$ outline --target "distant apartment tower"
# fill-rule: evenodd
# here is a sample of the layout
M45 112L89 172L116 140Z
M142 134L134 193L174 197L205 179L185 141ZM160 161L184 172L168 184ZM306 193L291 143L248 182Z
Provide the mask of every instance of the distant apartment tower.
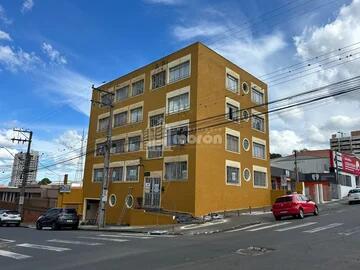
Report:
M11 181L9 185L12 186L17 187L21 186L24 177L23 173L25 162L26 157L26 153L16 153L14 160L12 171ZM38 152L32 150L31 155L31 159L29 168L29 172L27 182L27 184L36 184L37 169L38 167L39 156Z
M356 131L351 131L350 136L344 136L344 134L343 133L333 134L330 140L330 146L331 150L332 150L340 152L354 154L358 156L360 156L360 130Z

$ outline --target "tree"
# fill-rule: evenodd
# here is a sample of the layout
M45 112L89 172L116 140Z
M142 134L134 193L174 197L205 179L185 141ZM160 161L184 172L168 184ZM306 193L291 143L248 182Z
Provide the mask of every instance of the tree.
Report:
M42 180L37 183L40 185L48 185L52 183L50 179L48 178L43 178Z
M270 153L270 159L273 159L282 157L282 155L277 153Z

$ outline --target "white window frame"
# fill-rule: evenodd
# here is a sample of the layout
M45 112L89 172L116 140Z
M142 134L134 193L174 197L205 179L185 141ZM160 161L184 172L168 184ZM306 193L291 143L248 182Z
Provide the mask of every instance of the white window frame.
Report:
M164 157L163 162L163 181L166 182L187 182L189 178L189 166L188 155L181 155L177 156L172 156ZM186 168L187 173L187 177L183 179L166 179L166 163L179 162L186 162L187 167Z
M153 110L148 112L148 128L155 128L160 126L164 126L165 124L165 112L166 108L164 107L159 109ZM157 115L161 115L159 114L163 114L163 116L164 120L162 125L158 125L153 127L150 126L150 118Z
M241 141L240 132L226 127L225 130L225 149L228 153L229 152L237 154L240 154L241 150ZM238 138L238 151L233 151L228 149L228 144L227 135L230 135Z
M101 184L102 184L102 181L94 181L95 179L95 169L103 169L104 171L104 165L103 163L99 163L97 164L93 164L92 171L92 183ZM104 178L105 176L103 172L103 174L103 180L104 182Z
M240 122L241 116L240 111L241 113L241 109L240 104L239 102L232 99L228 97L226 97L225 100L225 118L230 121L235 122L235 123ZM237 120L233 120L229 118L228 105L228 104L237 108Z
M166 80L167 84L172 84L180 81L191 77L191 58L191 54L189 54L182 57L171 62L167 65L166 76ZM186 62L189 61L189 75L180 79L173 81L170 82L170 69L184 63L185 62Z
M129 160L124 162L124 182L127 183L134 183L139 182L140 174L140 160ZM137 180L135 181L128 181L127 178L127 167L129 167L130 166L137 166Z
M106 131L106 129L104 130L100 130L100 120L104 119L109 117L110 119L110 113L108 112L103 114L102 114L98 116L97 127L97 132L102 132Z
M186 86L186 87L181 88L170 92L166 94L166 115L170 115L187 111L189 111L191 107L191 101L190 86ZM182 95L184 94L188 94L188 107L178 111L169 112L169 99Z
M253 183L253 187L255 188L268 189L269 183L268 169L265 167L254 165L253 166L252 175ZM255 173L254 173L255 171L262 172L266 174L266 178L265 183L266 181L266 186L263 186L255 185Z
M175 128L179 128L185 126L187 126L188 132L188 139L186 144L190 143L189 142L189 124L190 120L188 119L180 121L166 124L165 125L165 135L163 140L163 145L167 147L174 147L179 145L169 145L167 144L168 134L168 130Z
M253 109L251 111L251 127L252 129L262 133L266 133L267 129L266 122L266 117L263 115L264 114ZM260 130L253 127L254 116L261 118L263 120L263 124L264 130Z
M225 160L225 184L229 186L241 186L242 175L241 170L241 163L236 161L229 160ZM231 167L238 168L238 178L239 183L228 183L227 178L228 180L227 171L227 167Z
M242 142L242 146L245 151L249 151L251 148L251 143L249 139L245 137L246 138L243 138ZM249 145L249 147L247 148L245 148L244 143L246 141L247 141Z
M244 168L243 173L243 177L246 182L249 182L251 180L252 174L251 170L248 168ZM249 172L249 176L247 179L245 176L245 171L248 171Z
M164 144L163 146L162 141L155 141L153 142L149 142L146 147L146 156L148 160L158 159L162 159L164 156ZM157 146L161 146L162 148L161 156L157 157L149 157L149 147L155 147Z
M226 66L225 73L225 85L226 89L235 94L239 94L240 90L240 78L239 74L227 67ZM228 75L229 75L237 80L237 87L236 91L235 91L229 87L228 80Z
M252 156L253 158L263 160L267 160L267 148L266 141L255 137L252 137L251 148L252 146ZM254 154L254 143L256 143L264 146L264 156L265 156L264 158L256 157Z
M251 101L256 104L259 105L261 105L265 103L266 98L264 89L261 89L260 87L253 83L251 83ZM259 103L255 100L254 100L253 96L253 92L255 92L256 91L260 93L262 93L262 97L263 101L260 103Z
M125 175L125 162L123 161L119 161L117 162L111 162L109 165L109 166L112 171L112 168L122 167L123 169L122 175L122 179L119 181L113 181L112 176L111 174L111 183L115 184L124 183Z

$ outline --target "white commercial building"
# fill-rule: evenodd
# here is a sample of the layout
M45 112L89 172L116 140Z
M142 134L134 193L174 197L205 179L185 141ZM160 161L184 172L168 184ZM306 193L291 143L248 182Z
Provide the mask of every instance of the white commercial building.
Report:
M22 183L24 175L23 173L25 164L26 154L21 152L15 155L12 171L11 181L8 186L19 187L23 184ZM35 151L31 151L31 157L28 176L27 183L25 184L37 184L36 180L38 164L39 160L39 153Z

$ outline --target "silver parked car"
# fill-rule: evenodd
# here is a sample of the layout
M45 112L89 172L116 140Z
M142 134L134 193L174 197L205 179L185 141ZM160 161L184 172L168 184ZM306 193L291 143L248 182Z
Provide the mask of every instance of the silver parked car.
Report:
M355 202L360 202L360 188L355 188L357 189L353 189L349 191L348 196L348 200L349 204L351 204Z
M0 210L0 226L7 225L12 225L19 226L21 222L21 218L20 214L16 211L10 210Z

